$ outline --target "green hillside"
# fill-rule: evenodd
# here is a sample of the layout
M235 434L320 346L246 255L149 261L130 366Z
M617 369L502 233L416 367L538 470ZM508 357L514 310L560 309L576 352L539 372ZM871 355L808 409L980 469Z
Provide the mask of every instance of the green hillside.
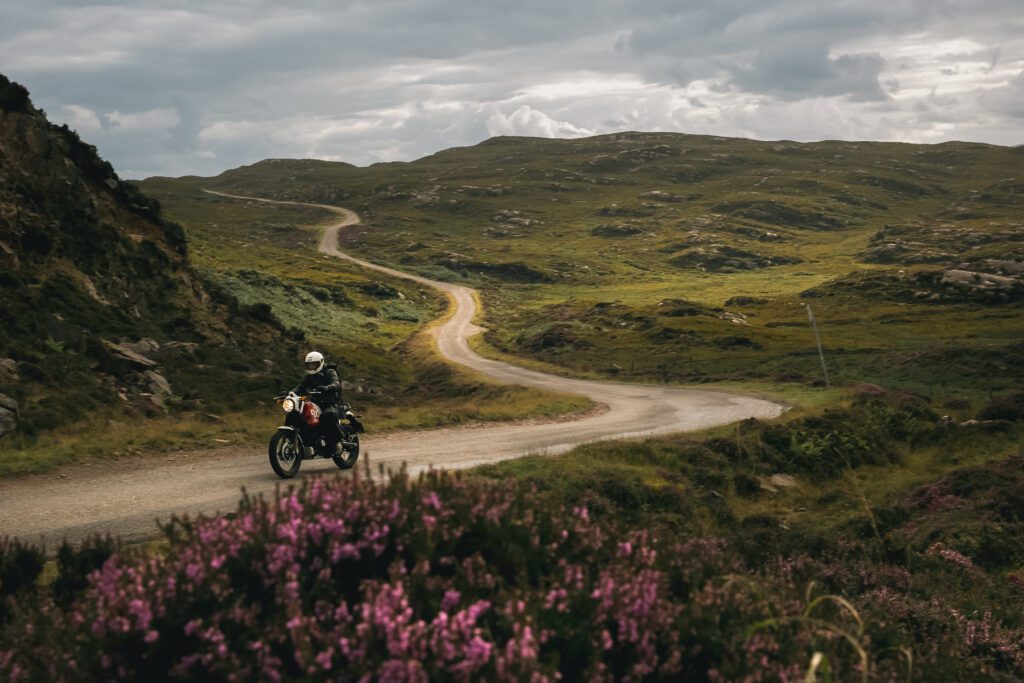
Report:
M488 326L487 351L538 360L569 372L661 381L811 382L822 377L804 304L812 304L835 382L877 382L925 393L977 398L1020 382L1024 252L1024 150L966 143L932 145L832 142L798 144L661 133L626 133L578 140L496 138L470 148L451 149L411 163L378 164L365 168L313 160L268 160L211 178L151 179L141 185L196 223L222 204L198 193L203 188L342 205L360 212L366 225L343 236L343 248L373 260L441 279L468 282L482 290Z
M169 218L159 203L116 175L115 170L72 130L50 123L21 86L0 76L0 371L0 475L36 471L82 457L115 458L129 453L165 450L185 444L205 446L265 438L279 418L271 400L279 380L298 381L303 356L314 345L339 364L349 400L367 413L373 428L434 425L476 419L506 419L586 408L586 401L493 384L461 376L437 361L414 335L444 307L437 293L398 280L381 279L317 254L314 245L325 213L218 202L207 206L190 201L202 215L201 230L172 220L192 216L168 195Z
M192 267L182 227L165 219L158 204L118 177L112 167L70 129L50 124L22 87L0 76L0 318L0 391L8 397L11 415L0 435L15 432L4 444L3 471L17 470L23 460L12 452L33 444L38 436L85 423L92 434L81 451L100 453L106 446L104 436L119 431L107 418L126 424L179 411L208 412L237 409L265 394L275 373L294 362L300 334L286 327L261 307L244 305L224 289L204 280ZM43 448L51 458L59 449L51 443Z

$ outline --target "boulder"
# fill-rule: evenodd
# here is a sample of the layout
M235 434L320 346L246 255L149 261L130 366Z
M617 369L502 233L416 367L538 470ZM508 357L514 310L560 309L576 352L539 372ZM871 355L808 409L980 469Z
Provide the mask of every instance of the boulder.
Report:
M153 416L167 412L167 408L165 400L160 396L152 394L140 394L132 397L131 402L133 406L149 416Z
M123 344L117 344L104 340L102 346L105 356L99 360L101 369L117 376L122 376L132 371L142 372L157 367L157 362L139 353Z
M11 358L0 359L0 380L18 381L20 378L17 368L17 362Z
M744 296L737 296L729 299L724 303L728 306L745 306L760 305L768 303L768 299L756 297Z
M180 342L174 341L164 343L162 347L162 353L166 354L182 356L193 357L200 345L193 342Z
M1024 275L1024 261L1017 261L1002 259L987 259L983 262L988 268L1002 275L1013 276L1019 276Z
M725 312L719 315L719 318L737 324L747 325L749 324L745 316L741 313Z
M614 238L630 237L644 232L643 228L633 225L618 223L612 223L599 225L591 229L590 234L596 236Z
M0 394L0 438L16 430L17 426L18 409L18 405L17 401L3 394Z
M160 396L160 395L169 396L173 394L171 386L169 382L164 376L157 372L152 370L146 370L143 375L148 385L148 389L152 394Z
M762 476L757 478L761 489L773 493L778 493L781 489L800 488L799 482L795 478L790 475L780 473L769 476Z
M1006 276L996 275L965 270L950 270L944 272L941 282L944 285L950 285L969 288L998 289L1009 289L1018 283L1014 278Z
M137 342L131 343L127 342L123 342L120 346L142 356L146 356L157 353L160 349L160 345L157 341L150 338L142 338Z
M1014 277L956 269L943 271L940 284L947 289L972 300L1000 301L1004 302L1018 300L1024 296L1024 282Z
M686 196L655 190L653 191L645 192L639 195L641 198L650 199L658 202L675 203L686 201Z

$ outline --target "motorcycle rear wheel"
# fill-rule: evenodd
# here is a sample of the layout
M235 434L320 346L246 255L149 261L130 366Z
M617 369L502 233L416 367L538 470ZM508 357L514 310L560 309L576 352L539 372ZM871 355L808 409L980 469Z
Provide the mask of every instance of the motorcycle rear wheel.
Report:
M359 438L358 434L352 433L344 435L342 441L346 444L345 449L341 455L335 455L331 458L338 468L344 470L351 469L355 464L358 459L360 450Z
M269 446L269 458L272 469L281 478L285 479L294 477L298 473L301 466L303 456L301 442L296 434L278 430L271 439Z

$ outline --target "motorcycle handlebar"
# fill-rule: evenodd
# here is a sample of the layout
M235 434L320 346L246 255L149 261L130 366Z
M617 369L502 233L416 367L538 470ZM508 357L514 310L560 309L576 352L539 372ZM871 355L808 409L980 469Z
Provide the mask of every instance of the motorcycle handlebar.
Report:
M321 395L327 392L312 390L306 394L302 395L297 395L297 397L303 400L308 400L310 396L317 395ZM289 393L285 393L274 396L274 400L280 402L287 398L291 394Z

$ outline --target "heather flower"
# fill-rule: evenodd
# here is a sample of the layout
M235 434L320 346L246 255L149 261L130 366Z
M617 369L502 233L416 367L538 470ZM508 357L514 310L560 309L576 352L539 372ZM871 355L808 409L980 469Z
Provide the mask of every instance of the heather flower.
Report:
M293 680L298 679L418 681L433 680L672 680L706 674L712 680L802 680L810 653L825 647L835 672L852 673L859 662L844 642L796 620L750 634L751 624L804 613L807 577L813 573L862 591L858 607L907 621L920 615L908 596L910 577L905 568L861 562L836 563L828 572L808 557L781 558L749 571L721 539L695 539L669 545L649 531L629 532L581 507L567 508L547 503L529 486L464 481L453 475L432 473L415 482L401 476L379 484L348 478L321 478L268 500L246 497L234 518L183 520L171 525L169 550L153 555L114 554L91 579L72 607L26 608L27 628L3 630L12 641L0 646L0 678L60 680L107 679ZM962 654L1006 671L1024 673L1024 650L1019 633L989 614L967 616L938 605L932 622L956 634ZM937 545L928 554L968 569L970 559ZM871 672L889 672L884 660Z
M944 560L972 572L975 568L973 561L968 557L954 550L947 548L940 542L936 542L926 550L925 555L929 557L938 557Z

